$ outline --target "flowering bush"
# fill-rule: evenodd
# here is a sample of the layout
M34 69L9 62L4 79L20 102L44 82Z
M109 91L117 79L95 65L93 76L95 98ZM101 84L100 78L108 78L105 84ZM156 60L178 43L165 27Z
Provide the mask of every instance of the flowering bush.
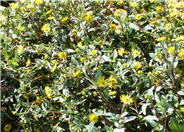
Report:
M8 8L1 10L1 52L1 66L2 72L1 76L2 104L2 131L8 132L11 131L39 132L68 131L74 132L87 131L101 132L140 131L149 131L182 132L184 128L184 39L184 2L177 0L167 0L163 1L157 0L116 0L112 1L98 0L91 1L59 0L31 0L29 1L24 0L11 4Z

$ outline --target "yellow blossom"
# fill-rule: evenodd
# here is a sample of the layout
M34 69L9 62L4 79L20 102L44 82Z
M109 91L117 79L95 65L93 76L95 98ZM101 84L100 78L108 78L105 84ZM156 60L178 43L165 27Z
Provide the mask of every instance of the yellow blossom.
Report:
M50 9L50 10L46 12L46 14L50 14L52 11L52 9Z
M126 68L127 66L128 65L124 63L122 66L124 67L122 68Z
M137 71L138 70L141 68L141 63L139 62L137 62L136 65L133 66L133 69Z
M41 97L36 97L36 102L37 104L41 104L42 102L40 98Z
M120 16L120 14L124 11L126 10L121 9L117 9L114 14L116 16Z
M52 60L51 63L56 64L57 62L57 60Z
M82 42L81 41L77 43L77 45L81 50L82 48Z
M175 49L173 48L175 47L171 46L168 48L169 53L174 54Z
M46 86L45 88L45 92L48 97L51 97L52 92L50 88L51 87Z
M102 76L100 76L97 81L97 85L99 85L101 87L106 85L106 81L104 77Z
M135 58L136 57L140 55L140 51L139 51L135 49L133 51L132 49L132 54Z
M92 50L91 53L91 55L95 56L97 52L97 50Z
M35 2L34 0L35 4L39 5L43 3L43 1L41 0L35 0Z
M67 58L67 54L64 52L59 52L58 55L59 58L62 59L66 59Z
M184 35L179 35L181 36L176 37L176 41L179 41L184 40Z
M116 89L117 87L116 88L117 80L112 76L110 76L108 80L109 81L108 84L110 88Z
M140 70L138 72L139 75L143 74L143 72L144 71Z
M120 97L121 103L122 101L125 105L126 104L130 105L133 101L133 100L130 96L126 95L121 95Z
M104 44L104 43L101 39L98 43L99 46L103 46Z
M135 17L136 20L139 20L143 17L139 14L137 14Z
M179 51L178 55L179 57L180 58L184 60L184 50L180 50L182 51Z
M116 29L116 24L111 24L110 27L111 31L117 30Z
M89 115L89 121L92 122L98 122L98 115L97 115L93 113Z
M159 42L161 42L165 40L167 38L165 37L162 37L155 39Z
M57 64L55 64L51 71L52 72L54 72L57 68Z
M31 63L30 59L28 58L27 62L26 63L27 68Z
M156 9L157 14L158 13L162 13L163 11L163 7L161 6L157 6Z
M26 8L31 9L33 8L33 5L32 4L28 4L27 3Z
M41 30L46 33L48 33L50 30L49 24L46 24L42 26Z
M9 132L10 131L12 127L11 124L6 124L4 128L4 130L5 132Z
M125 51L125 49L124 48L120 48L120 50L118 52L121 57L124 53Z
M170 30L172 27L171 23L169 23L165 25L165 29L168 30Z
M157 0L148 0L152 3L153 3Z
M130 2L130 6L133 7L137 7L139 5L137 3L133 1L134 2Z
M17 51L18 53L22 53L24 47L21 45L19 45Z
M21 31L25 30L25 27L22 27L22 25L23 24L19 23L17 29Z
M62 22L60 23L65 23L68 19L68 17L65 17L60 20Z
M86 59L85 57L81 57L80 60L83 64L84 63Z
M122 6L123 2L123 0L117 0L116 3L117 1L117 5Z
M110 91L109 94L111 96L116 95L118 93L115 91Z
M73 77L75 77L79 76L81 72L80 71L78 68L73 74Z
M93 11L89 11L85 14L87 14L85 18L86 22L89 23L93 21L92 12Z
M38 121L38 119L37 115L34 115L35 120Z
M14 10L18 8L18 4L12 3L9 4L12 9Z
M48 20L53 20L54 18L55 17L52 16L48 17Z

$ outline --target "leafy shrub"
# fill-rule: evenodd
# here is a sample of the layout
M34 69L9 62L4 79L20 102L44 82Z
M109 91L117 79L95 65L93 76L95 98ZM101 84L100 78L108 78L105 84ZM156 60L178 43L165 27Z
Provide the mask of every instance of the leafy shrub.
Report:
M2 131L33 131L37 132L66 131L78 132L83 131L106 131L110 132L115 131L165 131L182 132L184 128L184 62L184 2L176 0L167 0L163 1L155 0L147 0L127 1L123 0L109 1L98 0L94 1L80 1L71 0L65 1L33 0L29 1L24 0L11 4L8 8L1 10L1 57L2 113Z

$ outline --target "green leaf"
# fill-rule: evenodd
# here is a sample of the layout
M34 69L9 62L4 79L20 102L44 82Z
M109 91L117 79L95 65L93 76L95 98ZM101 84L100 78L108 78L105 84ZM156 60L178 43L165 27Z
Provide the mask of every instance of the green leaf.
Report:
M150 105L150 103L147 103L142 106L142 111L145 116L146 114L146 110L148 105Z
M154 116L149 115L145 117L144 116L144 120L145 120L150 123L150 124L152 127L156 127L157 125L156 121L158 121L158 118Z
M172 117L171 120L171 122L169 126L172 131L175 132L183 132L184 128L178 121L177 119Z

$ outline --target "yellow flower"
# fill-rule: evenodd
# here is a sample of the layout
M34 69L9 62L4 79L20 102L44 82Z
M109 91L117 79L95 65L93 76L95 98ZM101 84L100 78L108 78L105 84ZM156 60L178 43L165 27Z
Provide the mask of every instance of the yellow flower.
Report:
M84 63L86 59L85 57L81 57L80 60L83 64Z
M79 76L81 72L80 71L78 68L73 74L73 77L75 77Z
M6 124L4 128L4 130L5 132L9 132L10 131L12 127L11 124Z
M122 66L124 67L122 68L126 68L127 66L128 65L124 63Z
M156 9L157 14L158 13L162 13L163 11L163 7L161 6L157 6Z
M175 49L173 48L175 47L171 46L168 48L168 52L171 52L169 53L174 54Z
M19 45L17 51L18 53L22 53L23 49L23 46L21 45Z
M139 5L135 2L130 2L130 6L133 7L137 7Z
M170 30L172 27L171 23L169 23L165 25L165 29L168 30Z
M143 17L139 14L137 14L135 17L136 20L139 20Z
M140 51L139 51L135 49L133 51L132 49L132 54L135 58L136 57L140 55Z
M48 20L53 20L54 18L55 17L52 16L48 17Z
M122 6L123 2L123 0L117 0L116 3L117 1L117 5Z
M113 76L109 77L108 81L109 80L108 84L110 88L116 89L117 87L116 88L117 80L116 80Z
M157 0L148 0L152 3L153 3Z
M116 29L116 25L115 24L111 24L110 27L111 31L117 30Z
M33 5L32 4L28 4L27 6L26 4L26 8L31 9L33 8Z
M138 70L141 68L141 63L139 62L137 62L136 65L133 66L133 69L137 71Z
M181 36L176 37L176 41L179 41L184 40L184 35L179 35Z
M35 120L38 121L38 119L37 115L34 115Z
M157 42L161 42L165 40L167 38L165 37L161 37L155 40L159 41Z
M26 66L29 66L31 63L30 59L28 59L26 63Z
M133 100L130 96L126 95L121 95L120 97L121 103L122 101L125 105L126 104L130 105L133 101Z
M57 64L55 64L51 71L52 72L54 72L57 68Z
M91 53L91 55L95 56L97 52L97 50L92 50Z
M91 16L86 16L85 19L87 23L91 23L93 20L92 16L90 15Z
M106 81L104 77L102 76L100 76L97 81L97 85L99 85L101 87L106 85Z
M65 17L60 20L62 22L60 23L65 23L68 19L68 17Z
M51 97L52 92L50 88L51 87L46 86L45 88L45 92L48 97Z
M37 104L41 104L42 102L40 98L41 97L36 97L36 102Z
M41 30L46 33L48 33L50 30L49 24L46 24L42 26Z
M120 48L120 50L118 52L121 57L124 53L125 51L125 49L124 48Z
M178 55L179 57L180 58L184 60L184 50L180 50L182 51L179 51Z
M21 31L25 30L25 27L22 27L22 25L23 24L19 23L17 29Z
M111 96L116 95L118 93L115 91L110 91L109 94Z
M89 115L89 121L92 122L98 122L98 115L97 115L93 113Z
M64 52L59 52L58 55L59 58L62 59L66 59L67 58L67 54Z
M116 16L120 16L120 14L124 11L126 10L121 9L117 9L114 14Z
M143 72L144 71L140 70L138 72L139 75L143 74Z
M99 46L103 46L104 44L104 43L101 39L98 43Z
M57 60L52 60L51 63L56 64L57 62Z
M82 42L81 41L77 43L77 45L81 50L82 48Z
M15 10L16 9L18 8L18 5L14 3L11 3L9 4L11 8Z
M52 11L52 9L50 9L50 10L46 12L46 14L50 14Z
M35 2L34 0L35 4L39 5L43 3L43 1L41 0L35 0Z

